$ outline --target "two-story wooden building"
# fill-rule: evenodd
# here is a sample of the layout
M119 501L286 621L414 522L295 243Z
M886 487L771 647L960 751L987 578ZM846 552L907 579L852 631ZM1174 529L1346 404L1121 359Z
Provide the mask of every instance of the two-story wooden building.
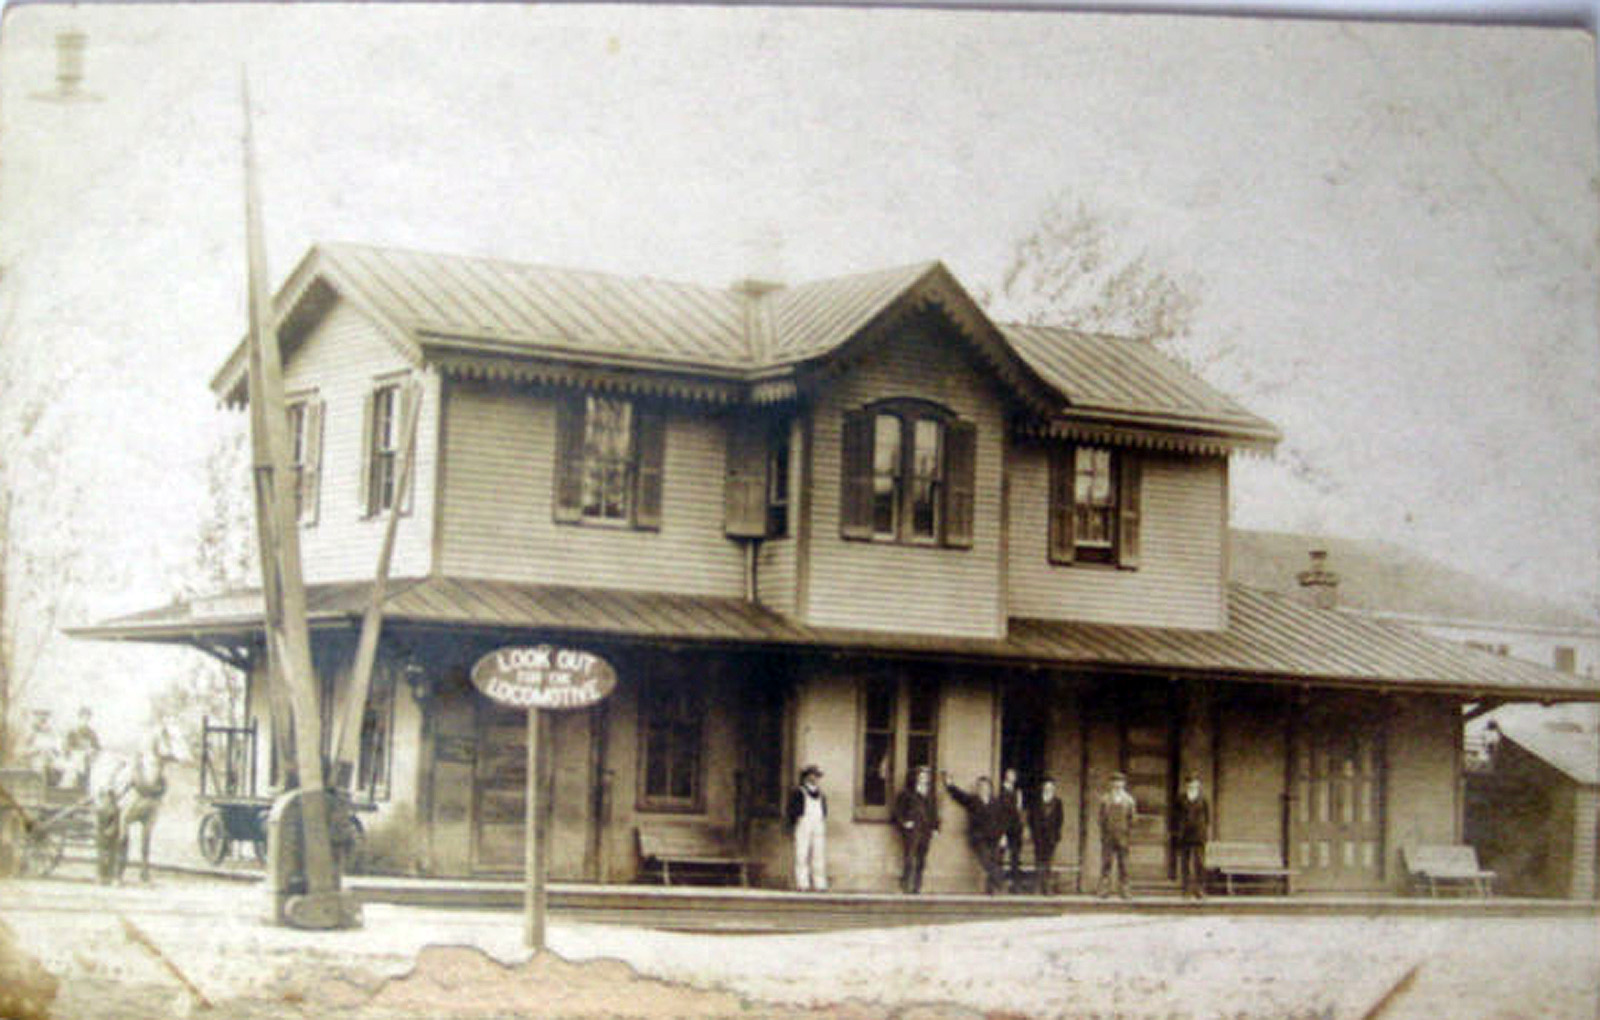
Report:
M791 287L751 282L721 289L346 245L311 249L278 294L316 662L332 705L343 696L386 513L399 500L403 514L358 780L382 805L375 836L395 865L441 876L515 872L522 864L525 728L521 717L495 708L467 682L471 664L493 647L550 642L593 650L615 665L620 685L608 701L553 720L552 876L562 880L627 881L637 873L636 826L684 816L736 827L771 885L787 884L790 862L777 814L799 765L819 763L830 795L829 868L836 889L893 890L900 850L886 815L909 770L929 763L963 784L1006 767L1057 778L1068 810L1061 858L1098 870L1093 804L1111 772L1125 771L1142 809L1133 866L1148 881L1170 874L1167 807L1184 772L1201 776L1215 801L1214 838L1272 842L1300 872L1300 889L1397 889L1400 846L1460 840L1462 706L1487 699L1596 700L1599 685L1229 583L1229 455L1272 450L1279 433L1145 342L993 322L937 262ZM251 712L265 721L258 594L232 591L84 629L97 637L194 643L251 669ZM929 860L928 889L973 891L978 882L953 804ZM413 486L396 492L402 381L422 384ZM223 400L244 401L246 356L237 349L214 381Z

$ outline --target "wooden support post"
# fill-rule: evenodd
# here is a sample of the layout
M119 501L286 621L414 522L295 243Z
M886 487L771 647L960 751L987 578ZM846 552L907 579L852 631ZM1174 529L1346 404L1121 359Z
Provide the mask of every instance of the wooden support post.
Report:
M525 836L525 944L536 952L545 949L546 905L545 873L547 864L540 838L544 828L541 817L543 806L541 772L543 732L546 727L545 714L537 708L527 710Z

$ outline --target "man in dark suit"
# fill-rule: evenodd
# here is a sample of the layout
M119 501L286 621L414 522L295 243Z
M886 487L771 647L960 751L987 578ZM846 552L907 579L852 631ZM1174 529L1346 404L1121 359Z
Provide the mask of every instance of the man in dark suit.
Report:
M900 886L903 893L911 894L920 893L926 857L933 833L940 828L937 800L933 793L931 769L924 766L917 768L908 779L908 783L897 796L891 817L902 839L903 862Z
M1185 787L1174 805L1174 830L1178 851L1183 896L1204 900L1204 889L1205 871L1204 852L1209 833L1210 815L1209 803L1202 793L1199 778L1191 774L1186 780Z
M1006 817L1002 803L993 794L990 779L981 776L975 781L973 793L968 793L949 783L947 773L940 774L951 797L966 810L968 817L968 841L985 876L985 892L991 896L1004 887L1005 881L999 858L1001 838L1005 835Z
M1054 895L1055 891L1053 880L1053 857L1061 838L1064 817L1062 804L1056 792L1056 785L1053 778L1046 776L1041 780L1037 797L1030 802L1028 812L1028 822L1035 851L1038 892L1043 895Z
M1005 821L1005 829L1002 847L1004 868L1010 892L1019 892L1021 887L1022 847L1026 809L1017 771L1014 767L1003 770L1001 785L996 797L1001 803Z

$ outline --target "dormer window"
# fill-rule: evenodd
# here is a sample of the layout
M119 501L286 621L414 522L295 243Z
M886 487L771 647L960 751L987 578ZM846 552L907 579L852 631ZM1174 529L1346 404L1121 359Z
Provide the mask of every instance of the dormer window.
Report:
M971 546L975 458L975 428L940 406L921 400L892 400L846 413L844 422L841 533L845 538L966 548Z
M1049 560L1057 564L1107 564L1131 569L1138 565L1141 475L1138 457L1131 451L1100 446L1080 445L1055 448L1051 455Z
M364 447L359 501L363 514L370 518L389 512L398 502L401 513L410 512L412 486L408 484L405 492L398 492L400 471L401 429L405 419L407 396L400 380L379 380L368 393L364 408Z

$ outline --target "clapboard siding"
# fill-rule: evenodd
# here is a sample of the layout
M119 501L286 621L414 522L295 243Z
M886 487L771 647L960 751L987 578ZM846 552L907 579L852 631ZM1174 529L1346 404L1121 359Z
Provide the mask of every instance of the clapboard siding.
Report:
M1600 834L1600 788L1573 786L1574 814L1572 868L1569 896L1580 899L1594 899L1597 895L1597 838Z
M284 375L286 392L293 396L312 391L324 402L319 508L315 523L300 529L305 576L310 582L372 578L374 573L387 517L367 518L360 503L365 403L376 379L409 370L409 363L364 314L348 303L338 301L287 360ZM423 374L423 397L418 427L411 510L400 521L390 576L426 574L430 566L433 505L430 495L434 483L439 385L436 374Z
M1004 419L1000 395L952 339L924 330L908 330L867 355L817 398L814 411L810 560L807 605L801 608L805 621L816 625L998 637L1005 630L1000 570L1000 517ZM845 411L891 397L914 397L935 401L976 425L976 481L973 546L967 550L845 540L840 535L842 417Z
M1048 451L1043 444L1027 442L1013 445L1007 466L1010 474L1009 603L1012 616L1202 629L1224 626L1225 601L1222 583L1226 465L1225 459L1143 453L1143 502L1141 520L1141 565L1134 571L1095 565L1054 565L1048 560Z
M440 568L446 574L510 581L565 584L738 597L744 593L742 549L723 535L725 433L721 418L694 410L668 408L662 526L658 532L595 524L556 524L552 515L556 402L551 395L509 385L461 383L449 387L441 535Z

